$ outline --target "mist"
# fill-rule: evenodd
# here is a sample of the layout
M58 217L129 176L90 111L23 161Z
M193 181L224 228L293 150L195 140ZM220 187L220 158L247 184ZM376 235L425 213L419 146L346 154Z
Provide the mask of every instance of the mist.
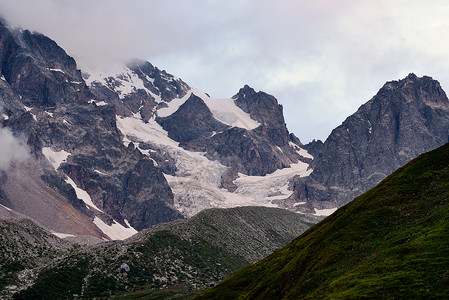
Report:
M9 129L5 128L0 128L0 170L6 170L10 167L12 163L18 163L27 160L30 156L29 150L24 140L15 137Z

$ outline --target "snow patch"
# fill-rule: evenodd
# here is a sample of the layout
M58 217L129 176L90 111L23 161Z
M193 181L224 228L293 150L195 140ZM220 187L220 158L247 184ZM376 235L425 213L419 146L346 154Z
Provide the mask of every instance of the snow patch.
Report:
M24 106L25 110L28 112L32 110L32 108L25 105Z
M62 239L69 237L76 237L76 236L72 234L68 234L62 233L52 232L52 234Z
M105 176L109 175L105 173L100 171L100 170L95 169L94 172L96 172L98 174Z
M13 211L11 209L1 204L0 205L0 206L9 211Z
M122 225L118 223L114 220L112 225L108 225L99 218L95 217L93 222L99 229L111 239L114 240L123 240L130 237L138 232L131 226L130 225L128 229ZM127 220L124 221L127 225L129 224Z
M71 153L64 151L66 150L56 151L53 150L49 147L42 147L42 152L46 158L47 158L54 168L56 171L62 163L67 161L67 159L71 154Z
M53 117L54 114L50 112L46 111L44 112L51 117Z
M289 145L294 148L299 155L305 158L315 159L314 158L310 153L309 155L308 151L300 147L296 144L292 142L289 142Z
M188 91L184 97L180 98L173 99L173 100L165 104L169 105L166 107L161 108L157 110L157 115L160 117L166 117L171 115L178 110L181 105L185 103L192 93L192 91Z
M317 216L328 216L334 213L338 208L336 207L337 208L325 209L320 210L315 208L315 212L314 215Z
M0 78L1 80L6 81L6 80L3 74L2 74Z
M100 212L104 212L98 208L93 202L89 194L84 190L78 187L74 181L68 176L67 175L67 179L65 181L69 184L74 188L78 199L81 199L87 206L95 209Z
M108 103L104 101L97 101L94 103L98 106L104 106L108 105Z
M154 98L156 102L160 102L161 100L160 96L154 93L145 87L143 80L133 71L124 65L118 65L113 67L107 72L103 72L87 71L89 78L85 79L87 85L91 86L95 82L105 86L114 91L118 93L120 99L124 99L128 94L134 93L138 90L143 90ZM114 84L109 84L109 78L113 78ZM154 80L148 80L151 82L155 81ZM146 76L147 80L150 77Z
M49 68L49 70L55 72L59 72L65 74L65 72L63 70L55 68Z
M8 120L9 118L6 114L2 114L3 121L4 120Z
M288 189L288 183L294 176L298 175L301 177L309 176L313 169L308 169L309 165L303 162L299 162L292 165L288 168L281 169L264 176L250 176L239 173L239 177L234 182L238 187L235 193L253 198L261 206L269 206L273 205L273 200L279 200L286 199L291 196L293 192Z

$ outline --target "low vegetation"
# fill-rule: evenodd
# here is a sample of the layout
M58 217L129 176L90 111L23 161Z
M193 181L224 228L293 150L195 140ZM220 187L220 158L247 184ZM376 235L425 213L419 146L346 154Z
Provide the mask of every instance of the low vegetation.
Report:
M189 220L157 225L136 235L125 241L115 241L92 246L82 246L75 244L63 249L47 246L52 255L46 254L44 259L39 256L41 244L33 241L37 252L30 257L27 253L21 253L20 249L27 249L28 242L21 238L22 234L16 234L18 244L10 249L12 257L16 258L7 264L3 264L3 276L0 281L5 297L12 297L16 299L50 299L109 298L113 297L131 299L184 299L191 298L200 291L215 284L239 269L262 258L285 245L316 222L316 220L291 212L279 209L259 207L244 207L231 209L215 209L202 212ZM33 261L41 259L41 263L21 265L28 260ZM14 233L15 227L7 229ZM56 237L50 234L51 238L58 241Z

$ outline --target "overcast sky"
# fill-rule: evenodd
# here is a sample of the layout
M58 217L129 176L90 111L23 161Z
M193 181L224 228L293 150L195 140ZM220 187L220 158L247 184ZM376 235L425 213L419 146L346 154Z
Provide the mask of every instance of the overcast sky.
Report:
M112 63L130 58L141 58L166 71L181 78L191 86L202 90L217 98L231 97L246 84L275 96L283 106L288 128L306 143L315 138L325 140L332 130L377 92L386 81L401 79L412 72L419 76L428 75L440 81L443 87L449 89L449 1L397 0L221 0L94 0L0 0L0 14L13 25L41 32L56 40L68 53L76 58L80 66L95 66L104 68Z

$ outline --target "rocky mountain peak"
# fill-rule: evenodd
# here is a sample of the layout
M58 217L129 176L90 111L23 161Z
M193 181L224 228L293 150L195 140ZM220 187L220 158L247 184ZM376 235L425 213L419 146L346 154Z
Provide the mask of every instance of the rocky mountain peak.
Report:
M298 196L303 202L307 199L314 203L314 207L331 206L341 206L375 185L395 170L420 154L436 148L448 142L449 132L449 101L439 83L428 76L421 77L411 74L404 79L386 83L372 99L362 106L339 126L335 128L322 146L319 154L315 159L312 165L314 170L308 179L300 179L295 188Z
M240 89L238 93L231 98L234 99L250 97L256 94L257 93L254 89L247 85L244 85L244 87Z
M257 92L246 84L233 98L236 105L251 116L255 120L263 124L255 130L272 140L277 146L284 146L288 144L289 140L289 134L285 122L283 114L283 107L278 103L277 99L273 96L261 91Z
M448 105L448 99L439 82L428 76L419 77L412 73L411 72L408 76L400 80L387 82L381 89L378 94L380 96L384 95L389 101L393 100L398 103L407 103L413 100L422 102Z

